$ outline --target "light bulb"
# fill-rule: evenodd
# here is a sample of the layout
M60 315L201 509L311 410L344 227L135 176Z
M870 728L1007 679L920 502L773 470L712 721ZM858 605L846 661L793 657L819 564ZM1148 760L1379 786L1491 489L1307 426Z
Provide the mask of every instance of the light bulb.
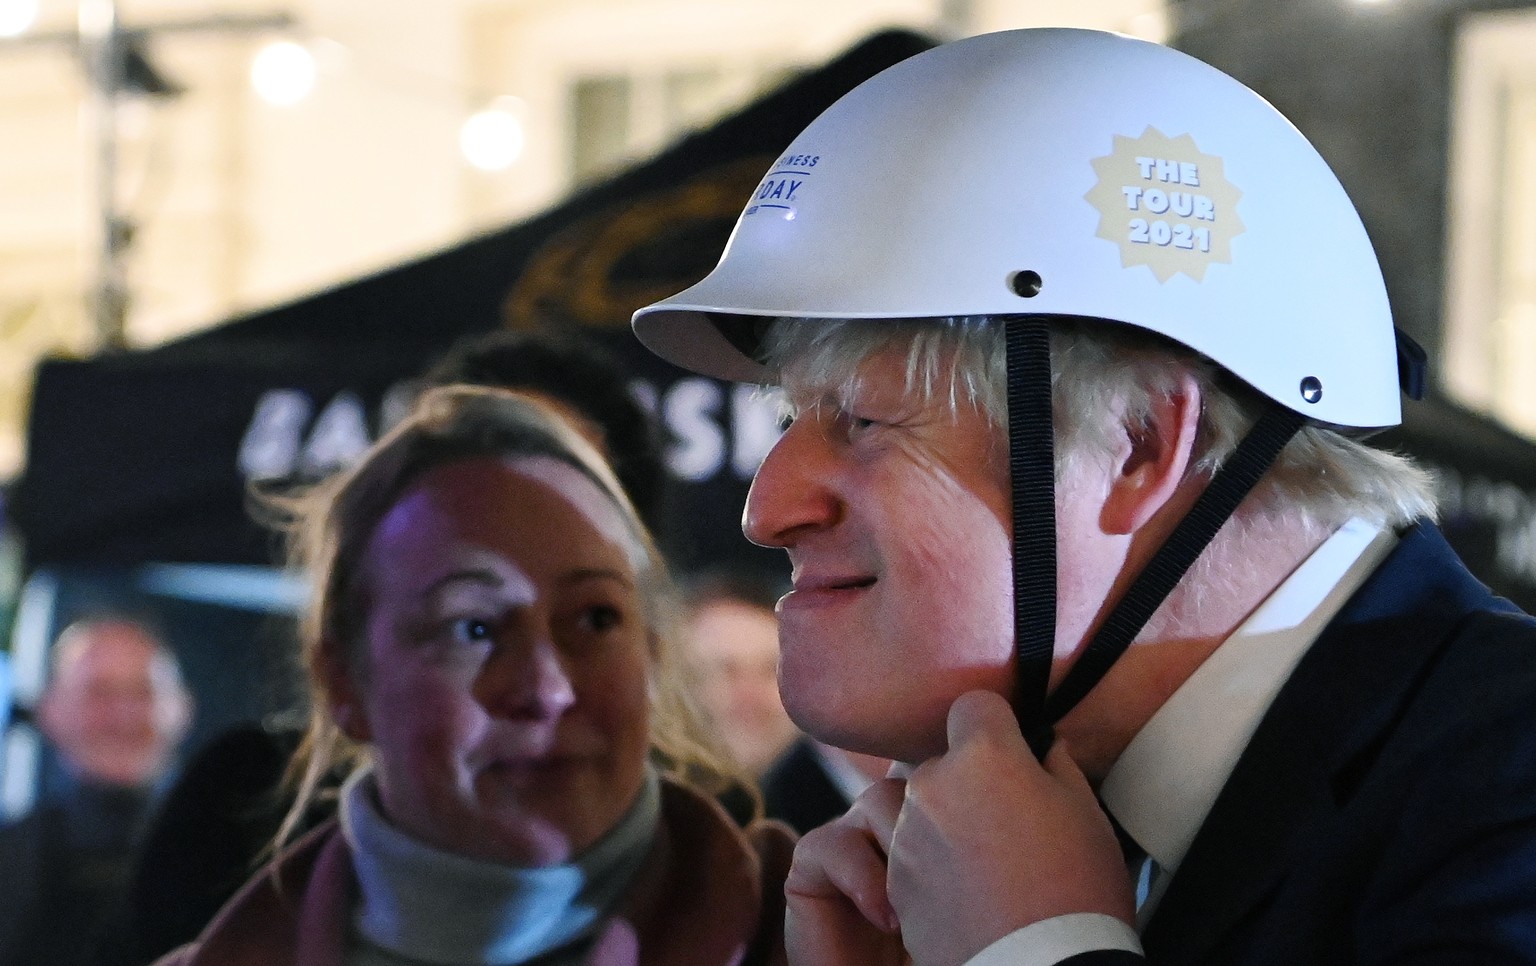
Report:
M288 106L303 100L313 89L316 77L316 65L314 57L305 46L291 41L277 41L264 46L253 59L251 70L251 82L258 95L271 104L278 106Z
M0 37L14 37L23 34L34 24L38 14L38 0L0 0Z
M525 135L521 121L509 111L498 107L480 111L466 119L460 129L459 138L460 149L467 161L477 169L488 172L501 171L511 167L521 155L525 142Z

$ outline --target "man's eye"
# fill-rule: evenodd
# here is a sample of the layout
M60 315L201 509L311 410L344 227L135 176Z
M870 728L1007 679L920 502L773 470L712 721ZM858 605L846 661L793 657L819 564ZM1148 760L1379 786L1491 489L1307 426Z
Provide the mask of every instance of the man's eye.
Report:
M845 413L843 419L847 434L850 440L857 439L869 431L881 425L879 421L850 413Z

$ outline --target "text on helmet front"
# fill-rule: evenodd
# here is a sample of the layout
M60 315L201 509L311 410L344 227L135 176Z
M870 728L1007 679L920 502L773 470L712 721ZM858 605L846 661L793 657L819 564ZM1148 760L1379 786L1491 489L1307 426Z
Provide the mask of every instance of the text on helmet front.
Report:
M766 209L777 213L787 220L793 220L797 199L796 194L812 175L811 169L820 161L820 154L787 154L780 158L772 169L759 184L743 213L743 217L756 214Z

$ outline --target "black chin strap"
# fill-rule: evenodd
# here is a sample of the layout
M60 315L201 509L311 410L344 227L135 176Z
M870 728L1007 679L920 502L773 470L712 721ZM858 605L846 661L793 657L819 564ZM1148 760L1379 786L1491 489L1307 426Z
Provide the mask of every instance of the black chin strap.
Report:
M1055 468L1048 321L1038 317L1009 318L1005 324L1008 383L1009 448L1013 511L1013 573L1017 668L1014 703L1021 730L1037 757L1043 758L1053 741L1052 724L1068 713L1106 674L1304 422L1299 414L1279 406L1270 407L1213 477L1188 514L1132 584L1055 691L1048 693L1056 625L1056 541L1054 479Z
M1045 718L1052 722L1060 720L1104 677L1232 513L1265 473L1303 423L1303 417L1287 408L1271 406L1219 469L1183 520L1138 576L1094 636L1067 675L1045 702Z
M1056 539L1054 481L1054 443L1048 322L1041 317L1017 317L1006 320L1005 327L1012 510L1012 532L1016 667L1014 707L1023 734L1038 758L1044 758L1054 736L1044 710L1054 649L1056 618Z

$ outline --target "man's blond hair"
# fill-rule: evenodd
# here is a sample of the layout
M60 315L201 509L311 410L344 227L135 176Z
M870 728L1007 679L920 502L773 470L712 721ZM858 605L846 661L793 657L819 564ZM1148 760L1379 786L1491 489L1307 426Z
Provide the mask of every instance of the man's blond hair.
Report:
M1213 363L1157 335L1128 326L1099 321L1061 319L1053 324L1051 338L1053 405L1058 474L1076 459L1108 459L1117 427L1104 415L1121 412L1126 423L1148 422L1157 401L1176 391L1186 373L1200 386L1203 403L1191 474L1211 475L1228 459L1265 404L1259 394ZM792 402L830 392L857 393L862 363L874 354L905 347L907 392L925 400L939 399L955 410L967 406L985 415L1004 439L1007 431L1007 381L1003 323L983 316L912 320L778 320L769 329L764 349ZM1405 456L1373 447L1334 429L1309 423L1293 438L1239 510L1238 517L1284 516L1301 525L1331 530L1355 516L1392 528L1435 515L1431 476Z

